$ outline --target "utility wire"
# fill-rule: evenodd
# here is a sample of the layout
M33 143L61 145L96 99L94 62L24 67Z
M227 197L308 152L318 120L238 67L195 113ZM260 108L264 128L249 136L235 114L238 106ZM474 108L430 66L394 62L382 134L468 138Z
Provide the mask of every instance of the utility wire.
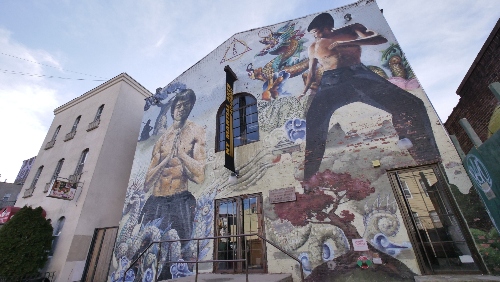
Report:
M11 72L8 74L15 74L28 76L37 77L56 78L70 80L77 80L84 81L82 80L95 81L107 81L105 80L99 80L80 78L70 78L55 76L50 75L34 74L27 73L21 72L11 71L3 69L0 69L3 73L6 73Z
M59 69L58 67L45 64L40 63L35 61L33 61L23 58L15 56L1 52L0 53L0 54L14 58L37 64L48 67ZM84 75L89 76L90 76L94 77L108 79L106 78L92 75L78 72L68 70L64 69L60 69L68 72Z

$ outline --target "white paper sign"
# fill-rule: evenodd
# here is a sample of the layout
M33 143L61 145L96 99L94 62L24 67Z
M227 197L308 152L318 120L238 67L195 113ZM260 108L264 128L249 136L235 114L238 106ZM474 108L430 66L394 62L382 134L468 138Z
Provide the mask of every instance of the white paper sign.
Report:
M352 239L353 247L354 247L354 251L368 251L368 247L367 243L365 239Z

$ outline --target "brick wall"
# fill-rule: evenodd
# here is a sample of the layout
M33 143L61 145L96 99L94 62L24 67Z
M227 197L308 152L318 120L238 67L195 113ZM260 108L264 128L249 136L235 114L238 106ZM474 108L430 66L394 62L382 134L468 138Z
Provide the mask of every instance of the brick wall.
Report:
M488 89L488 85L496 81L500 81L500 20L499 20L478 55L458 89L457 93L460 97L459 102L445 123L445 127L449 133L456 136L461 146L465 153L469 152L473 145L465 132L458 122L462 117L467 119L482 141L486 141L488 134L488 124L493 111L500 102L495 97L492 92Z

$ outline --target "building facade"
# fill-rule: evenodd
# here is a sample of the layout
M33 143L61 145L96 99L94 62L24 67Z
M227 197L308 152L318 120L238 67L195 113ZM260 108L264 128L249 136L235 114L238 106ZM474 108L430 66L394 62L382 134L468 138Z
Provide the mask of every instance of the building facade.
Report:
M465 154L474 146L459 123L459 119L466 118L469 122L482 141L486 140L496 132L500 127L500 102L487 87L492 83L500 80L500 19L499 19L474 61L466 75L462 81L456 92L460 97L459 102L445 122L445 126L449 133L456 136Z
M237 272L247 268L252 272L271 273L291 273L296 280L304 273L309 281L324 281L328 277L349 278L359 281L412 281L415 275L443 273L487 273L486 269L453 195L466 195L472 186L457 153L375 1L363 0L340 8L236 34L146 101L141 129L144 133L138 141L108 281L134 281L140 277L148 282L156 276L159 280L194 275L196 260L226 260L222 262L199 264L200 272ZM296 258L301 264L267 243L263 238L272 242ZM227 236L211 241L210 236ZM155 241L167 241L161 244L148 245Z
M144 99L152 94L128 75L123 73L92 90L55 109L55 116L43 144L27 177L16 206L21 207L26 205L36 207L41 206L46 212L54 227L54 240L52 254L45 271L55 272L56 281L79 281L84 270L92 240L97 229L116 227L120 219L127 185L141 120L143 103Z
M6 207L10 206L14 206L14 205L21 190L22 186L17 184L13 183L0 182L0 198L1 196L0 205L0 210L1 210Z

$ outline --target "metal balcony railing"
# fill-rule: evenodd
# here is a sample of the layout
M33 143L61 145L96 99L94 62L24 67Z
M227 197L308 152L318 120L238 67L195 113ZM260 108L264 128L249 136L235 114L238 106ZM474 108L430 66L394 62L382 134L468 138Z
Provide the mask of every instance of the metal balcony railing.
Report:
M67 141L73 139L76 133L76 129L75 131L72 131L66 134L64 140L65 143Z
M197 240L197 252L195 261L162 261L165 263L182 263L195 264L195 281L198 282L198 267L199 263L207 263L230 262L239 262L245 265L246 282L249 282L248 275L248 268L249 264L247 258L247 252L245 251L245 259L237 259L221 260L217 259L211 260L199 260L200 246L200 240L215 240L225 238L229 239L234 238L239 238L243 237L245 241L245 247L247 244L246 237L257 236L265 242L271 245L280 251L299 263L299 265L301 272L301 281L304 282L304 275L302 262L296 257L258 233L253 233L249 234L231 235L186 239L167 240L159 241L155 241L151 242L148 246L130 265L125 271L123 277L123 282L125 281L125 275L129 270L133 268L135 264L139 262L152 246L159 243L159 250L161 250L161 243L170 243ZM156 254L156 270L158 269L159 264L158 251ZM159 272L158 274L158 270L154 276L154 282L158 281ZM215 246L215 242L213 245Z
M54 139L50 141L46 144L46 145L44 149L47 150L53 147L55 143L56 140Z
M45 193L49 191L51 187L52 182L47 183L45 184L43 192Z
M26 189L24 193L23 198L29 197L32 196L33 192L35 188L36 187L31 187L27 189Z
M92 122L90 123L89 124L87 131L90 131L98 127L100 123L100 119L97 119Z

